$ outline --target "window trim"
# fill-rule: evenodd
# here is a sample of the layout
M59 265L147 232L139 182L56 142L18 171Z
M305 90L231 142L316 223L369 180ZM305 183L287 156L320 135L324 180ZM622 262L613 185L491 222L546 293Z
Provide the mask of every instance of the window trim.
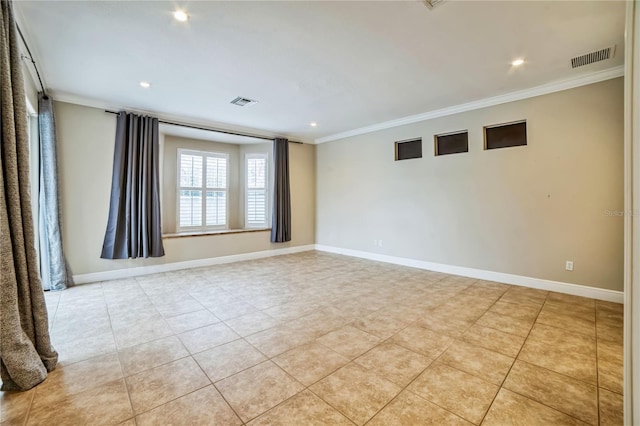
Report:
M202 151L190 149L177 148L176 187L176 232L181 233L204 231L224 230L229 229L229 190L230 166L228 153L209 151ZM181 226L180 221L180 190L194 190L202 192L201 222L202 226ZM202 187L184 187L180 185L181 158L183 154L201 156L203 159L203 164ZM225 225L216 225L206 226L206 191L215 191L219 192L224 190L226 195L225 212ZM206 183L207 172L206 161L206 157L223 158L226 160L226 188L207 188Z
M270 193L271 183L270 175L271 169L269 166L269 153L265 152L256 152L252 153L245 153L244 164L244 229L254 230L255 229L265 229L270 227L271 207ZM248 219L248 200L249 194L248 171L248 160L253 158L254 159L264 159L265 161L265 209L265 222L260 225L250 225Z

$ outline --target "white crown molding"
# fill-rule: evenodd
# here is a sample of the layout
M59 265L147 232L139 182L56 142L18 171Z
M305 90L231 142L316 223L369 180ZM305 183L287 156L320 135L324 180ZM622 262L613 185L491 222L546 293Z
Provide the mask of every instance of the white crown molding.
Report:
M400 126L464 112L493 106L557 92L616 78L624 75L624 66L619 66L567 79L561 80L522 90L480 100L409 116L327 136L316 139L314 143L319 144Z
M211 266L216 265L271 257L314 250L316 246L310 245L296 246L292 247L254 252L225 256L162 264L129 268L107 271L76 275L72 277L75 285L118 279L122 279L158 273Z
M129 107L125 105L112 103L105 101L78 95L58 90L48 90L48 93L52 96L55 101L64 102L94 108L113 111L117 111L124 110L146 115L151 115L163 120L198 126L225 131L237 132L250 134L261 137L274 138L280 137L298 141L309 144L313 144L313 141L303 139L289 135L282 135L258 129L228 124L214 121L193 119L189 117L161 113L154 111Z
M382 262L456 275L526 287L585 297L619 303L624 303L624 293L622 292L574 284L517 275L444 264L392 256L316 244L316 250Z

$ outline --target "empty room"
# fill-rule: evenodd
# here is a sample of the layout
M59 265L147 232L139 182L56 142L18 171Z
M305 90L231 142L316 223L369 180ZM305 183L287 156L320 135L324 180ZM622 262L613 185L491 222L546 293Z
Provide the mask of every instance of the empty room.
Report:
M388 1L118 1L0 0L1 207L0 212L0 425L640 425L640 58L640 5L635 0L569 1L400 0Z

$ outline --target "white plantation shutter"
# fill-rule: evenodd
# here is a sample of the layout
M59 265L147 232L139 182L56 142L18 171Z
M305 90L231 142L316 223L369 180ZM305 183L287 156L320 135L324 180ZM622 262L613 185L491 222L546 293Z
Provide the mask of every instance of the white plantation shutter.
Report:
M208 156L206 160L207 162L207 182L206 209L206 226L223 226L226 224L227 198L226 190L227 186L227 157L217 157ZM216 189L216 191L209 191L209 189Z
M180 156L180 187L202 187L203 165L203 157L194 155L184 154Z
M267 227L267 169L267 154L248 154L246 160L246 180L247 184L246 195L246 228L257 227Z
M196 226L198 227L202 225L202 191L190 190L180 190L180 200L179 204L180 208L179 215L179 227L191 227Z
M178 230L218 228L225 227L227 223L227 193L228 157L224 154L204 152L179 150L178 157L179 176L178 225Z
M226 213L227 209L226 196L226 191L207 191L206 204L206 226L221 226L226 224Z
M186 188L199 188L202 186L203 164L203 160L202 156L184 154L179 158L180 166L179 174L180 180L180 187L184 189L179 190L179 227L185 227L202 226L202 191L187 189Z
M213 157L209 156L207 159L207 188L214 188L227 189L227 161L226 157Z

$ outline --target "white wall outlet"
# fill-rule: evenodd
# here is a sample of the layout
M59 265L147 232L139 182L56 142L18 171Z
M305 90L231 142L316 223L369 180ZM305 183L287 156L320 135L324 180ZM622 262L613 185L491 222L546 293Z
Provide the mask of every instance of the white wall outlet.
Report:
M379 243L379 247L382 247L383 245L383 240L379 240L378 243Z
M568 271L573 271L574 266L573 261L566 261L566 264L565 269Z
M378 240L376 239L374 239L374 246L378 246Z

